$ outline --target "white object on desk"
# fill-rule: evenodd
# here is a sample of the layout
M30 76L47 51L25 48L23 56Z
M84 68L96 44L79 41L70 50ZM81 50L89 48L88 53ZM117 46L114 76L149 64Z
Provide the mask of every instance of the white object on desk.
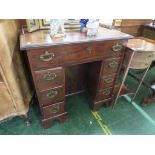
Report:
M86 26L88 30L87 31L87 35L90 36L95 36L97 34L99 26L99 22L98 22L95 20L89 20Z

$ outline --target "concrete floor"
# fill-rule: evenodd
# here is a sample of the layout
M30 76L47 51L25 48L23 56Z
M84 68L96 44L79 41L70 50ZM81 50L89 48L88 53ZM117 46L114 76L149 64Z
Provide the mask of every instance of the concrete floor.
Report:
M104 135L108 134L117 135L150 135L155 134L155 103L142 107L138 104L141 102L143 96L149 93L148 88L142 87L137 97L134 101L135 101L135 105L132 104L123 97L120 98L114 108L108 107L100 109L97 113L92 113L89 108L87 98L83 94L67 98L66 104L66 108L69 114L68 121L62 125L58 122L54 122L53 127L46 129L43 128L40 121L40 113L37 105L35 104L31 105L29 115L31 119L32 123L30 127L26 127L24 123L22 118L18 117L13 118L13 119L6 122L0 124L0 135L36 135L40 134L51 135ZM145 81L150 82L155 75L155 68L153 68L146 77ZM127 80L127 82L133 89L137 83L130 76ZM137 104L140 110L136 108Z

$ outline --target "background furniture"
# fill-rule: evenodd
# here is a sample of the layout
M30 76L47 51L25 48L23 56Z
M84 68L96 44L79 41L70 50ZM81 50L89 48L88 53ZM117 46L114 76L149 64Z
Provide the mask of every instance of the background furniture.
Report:
M131 39L128 41L127 48L129 49L126 49L132 53L130 59L130 60L126 68L125 74L123 78L122 83L118 92L115 102L116 103L118 98L119 98L124 84L127 76L129 72L129 69L141 69L145 70L141 79L138 77L136 77L130 73L131 76L139 82L138 86L137 87L135 92L133 92L134 96L133 95L132 101L133 101L137 94L140 88L142 83L146 86L146 85L143 81L149 69L152 62L155 58L155 45L151 43L141 39ZM148 85L147 86L148 88Z
M19 31L18 21L16 20L0 20L0 72L0 121L3 121L11 118L15 116L24 116L27 120L26 120L28 125L29 123L27 117L27 115L29 108L29 103L31 98L31 94L30 91L26 77L20 55L19 56L19 51L18 47L19 43L18 41Z
M153 81L152 82L152 83L146 85L145 83L145 85L146 87L152 90L152 94L145 96L143 100L142 104L147 104L155 102L155 90L151 88L153 87L150 85L154 85L155 81L155 77ZM154 40L143 37L138 37L138 38L146 41L149 42L155 46L155 41ZM153 54L152 57L152 61L151 65L149 69L150 69L155 66L155 54Z
M113 24L115 28L120 30L122 32L127 33L134 36L139 36L141 33L141 27L142 25L151 23L152 20L150 19L115 19L113 22Z
M63 122L67 119L67 113L65 107L65 96L68 96L82 92L87 92L90 102L90 106L92 110L96 110L100 108L106 104L111 105L113 100L113 96L115 84L117 78L125 55L124 49L128 39L133 38L132 36L123 33L116 30L109 30L104 28L100 28L98 33L96 37L87 37L85 33L81 33L78 31L66 31L66 37L62 38L50 38L49 31L47 30L42 30L31 33L21 34L20 37L20 44L21 50L26 51L27 56L33 78L34 83L42 115L42 122L45 128L50 127L52 121L56 119ZM83 79L79 82L76 82L81 79ZM81 84L80 86L76 83Z
M150 39L155 40L155 27L153 24L152 26L152 22L151 24L143 24L141 27L140 31L140 35L146 38Z

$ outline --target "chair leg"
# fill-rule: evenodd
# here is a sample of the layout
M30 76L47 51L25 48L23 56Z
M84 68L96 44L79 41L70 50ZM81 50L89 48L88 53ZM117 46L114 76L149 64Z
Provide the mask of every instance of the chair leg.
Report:
M148 67L144 73L144 74L141 80L140 81L140 82L137 88L134 96L131 100L131 104L132 102L135 98L142 84L145 77L146 76L149 69L149 65Z
M28 116L28 113L24 115L23 116L26 126L30 126L31 124L30 120Z
M116 105L117 101L120 96L120 94L124 84L129 71L131 62L134 55L134 51L131 55L130 59L128 63L128 65L125 70L125 72L123 76L122 82L120 86L118 91L114 100L114 102L112 106L113 109L115 105Z

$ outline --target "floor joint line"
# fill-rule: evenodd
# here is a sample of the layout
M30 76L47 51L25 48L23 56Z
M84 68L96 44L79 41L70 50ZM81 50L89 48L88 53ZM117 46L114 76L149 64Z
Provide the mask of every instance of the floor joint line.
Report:
M101 117L98 113L99 112L93 112L92 110L92 114L100 126L103 131L106 135L112 135L112 133L111 132L105 124L104 122L103 124L103 121Z

